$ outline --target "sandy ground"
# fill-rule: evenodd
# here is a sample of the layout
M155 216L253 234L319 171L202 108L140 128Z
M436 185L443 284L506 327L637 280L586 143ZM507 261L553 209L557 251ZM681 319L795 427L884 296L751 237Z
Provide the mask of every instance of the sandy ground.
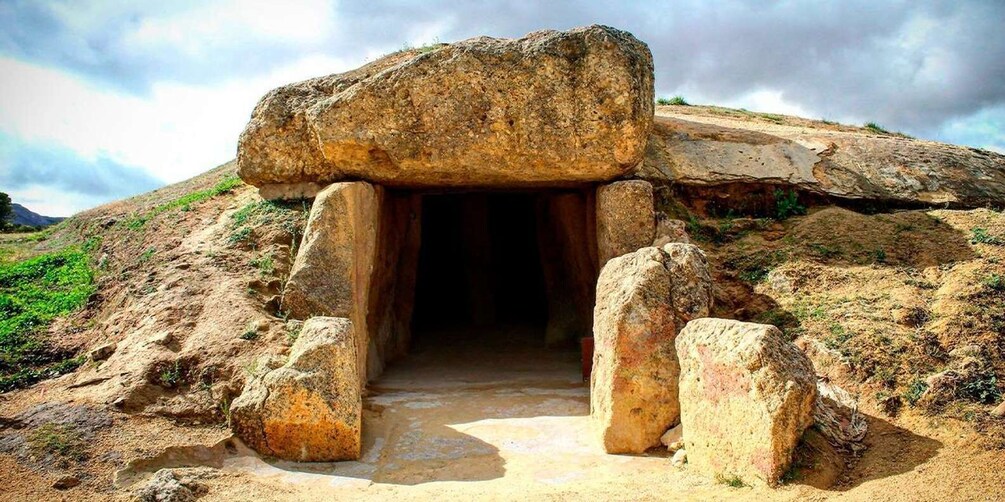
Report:
M869 443L873 447L834 489L818 489L801 480L773 491L765 488L731 488L672 466L665 453L657 450L641 456L606 455L590 430L588 388L581 380L578 352L547 350L505 340L505 332L494 342L453 339L438 340L386 372L372 387L365 401L364 452L361 461L327 464L301 464L264 460L243 449L220 454L206 462L221 468L202 481L208 488L204 500L709 500L733 499L816 500L839 498L860 500L1000 500L1004 493L1001 454L968 450L962 443L945 448L954 439L947 434L939 438L927 437L874 418Z

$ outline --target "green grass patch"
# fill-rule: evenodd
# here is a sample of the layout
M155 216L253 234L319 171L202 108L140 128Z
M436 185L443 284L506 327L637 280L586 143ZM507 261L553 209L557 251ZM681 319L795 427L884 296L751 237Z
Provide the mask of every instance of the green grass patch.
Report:
M987 229L980 227L975 227L971 229L971 233L970 244L979 244L1000 245L1005 244L1002 239L989 233Z
M138 263L143 263L148 262L152 258L156 251L156 249L151 247L144 251L138 258Z
M734 488L742 488L748 486L741 478L734 474L730 474L726 475L722 474L717 474L715 478L717 483L728 486Z
M782 123L784 120L784 116L776 114L766 113L759 113L758 116L772 122L778 123Z
M192 205L232 191L244 183L236 176L231 175L226 177L213 187L205 190L196 191L164 204L162 204L143 214L139 215L135 215L126 222L126 226L131 230L140 230L152 219L161 214L174 209L190 210Z
M15 263L0 264L0 392L29 385L39 380L71 371L84 362L82 358L71 358L69 354L55 352L44 339L45 332L53 320L83 307L95 290L93 273L90 267L88 254L75 246L61 251L42 255Z
M882 134L886 135L891 134L891 132L878 124L874 122L867 122L863 127L867 130L874 133L878 134Z
M227 240L231 246L252 240L253 234L252 228L267 225L279 225L290 235L293 242L292 251L298 246L309 211L309 206L306 200L294 201L266 201L262 200L249 203L232 214L230 227L232 231ZM269 265L267 262L251 263L261 269L261 265Z
M30 433L27 438L27 443L30 449L37 455L52 455L80 461L87 459L87 443L72 425L47 423L39 427Z
M665 106L669 105L682 106L690 106L683 96L676 95L670 98L661 97L656 100L657 105Z
M265 277L272 275L275 271L275 262L271 253L269 254L260 256L250 261L250 265L258 269L261 275Z

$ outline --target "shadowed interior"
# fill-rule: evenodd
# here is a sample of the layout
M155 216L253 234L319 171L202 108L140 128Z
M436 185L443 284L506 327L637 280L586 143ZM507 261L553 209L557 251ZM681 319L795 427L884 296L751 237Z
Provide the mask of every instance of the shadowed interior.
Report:
M590 335L596 276L595 238L592 232L592 191L474 192L422 194L421 233L415 290L412 350L441 345L456 336L490 345L519 340L531 346L577 346L580 338Z

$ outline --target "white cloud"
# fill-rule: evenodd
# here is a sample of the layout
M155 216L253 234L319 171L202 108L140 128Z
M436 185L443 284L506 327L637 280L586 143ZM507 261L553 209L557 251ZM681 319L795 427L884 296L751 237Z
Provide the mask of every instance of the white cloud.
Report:
M330 35L333 25L333 5L325 0L272 1L268 0L230 0L203 3L194 8L162 17L147 17L140 22L136 29L125 35L126 44L155 47L167 45L190 55L198 55L219 45L230 44L237 40L257 37L301 44L316 43L324 40Z
M6 58L0 58L0 72L6 76L0 83L0 124L13 135L34 143L45 143L69 148L84 158L93 160L102 154L121 164L139 166L164 182L175 182L198 174L235 157L237 139L258 99L271 88L289 82L348 69L357 63L313 54L283 66L268 74L251 79L233 79L210 86L200 86L172 83L155 84L150 94L142 98L101 89L70 74Z
M108 201L102 197L68 192L59 188L40 185L34 185L21 189L5 190L14 202L19 203L35 213L46 216L69 216L81 210L96 206Z

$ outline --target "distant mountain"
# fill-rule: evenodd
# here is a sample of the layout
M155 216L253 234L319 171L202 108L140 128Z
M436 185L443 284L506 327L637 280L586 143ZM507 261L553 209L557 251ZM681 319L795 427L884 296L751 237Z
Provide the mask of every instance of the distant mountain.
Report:
M39 215L19 204L13 202L12 206L13 212L13 216L11 220L11 224L39 227L45 227L59 222L66 218L60 217L52 217Z

